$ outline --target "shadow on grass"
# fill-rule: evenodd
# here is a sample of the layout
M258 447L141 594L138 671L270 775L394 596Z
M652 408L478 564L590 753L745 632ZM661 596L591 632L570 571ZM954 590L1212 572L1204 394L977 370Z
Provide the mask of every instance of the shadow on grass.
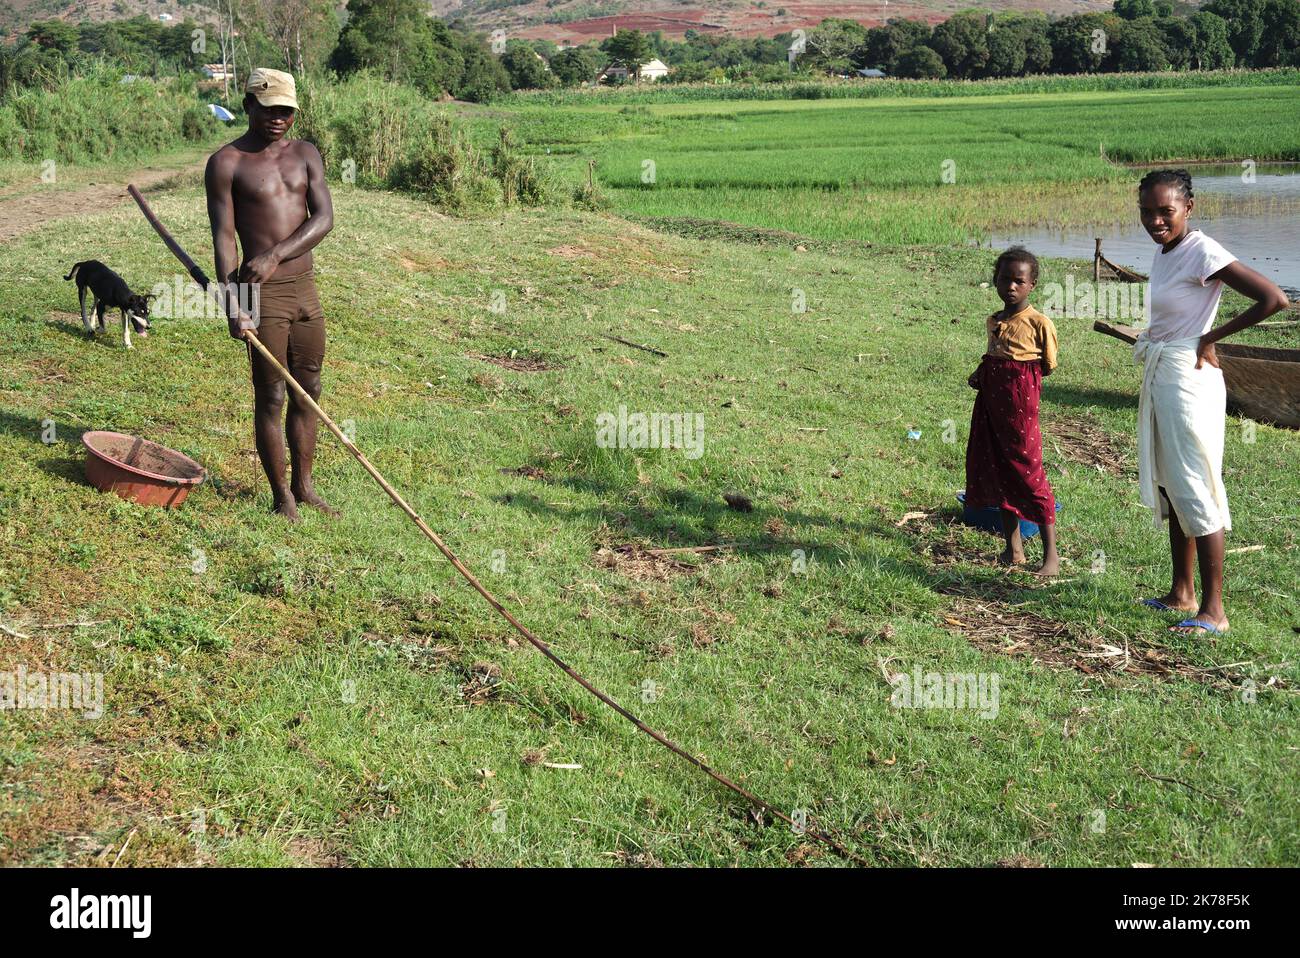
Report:
M0 433L26 440L48 454L40 458L31 457L32 464L48 475L80 485L89 485L84 474L84 450L79 439L85 430L48 418L38 418L0 410ZM46 443L42 438L50 427L58 440L53 443Z
M547 519L607 526L630 539L663 548L685 548L740 542L733 554L788 553L792 549L832 556L849 565L882 573L886 584L891 576L909 582L941 598L944 607L954 595L971 596L998 606L1028 607L1046 619L1096 625L1100 616L1110 619L1120 611L1099 600L1095 581L1082 567L1055 580L1034 580L1024 569L1012 571L995 564L1002 543L998 535L982 533L978 542L952 539L955 532L966 529L957 510L945 504L921 523L900 527L885 518L851 521L817 512L785 510L756 501L752 513L736 513L718 498L681 488L645 490L666 505L659 513L630 500L628 489L587 477L554 478L553 485L594 495L600 502L591 506L556 507L529 490L494 496L498 503ZM823 529L825 534L795 539L789 533L773 534L771 520ZM742 516L742 529L736 529L736 516ZM719 521L728 518L725 535ZM872 549L871 540L879 541L882 548Z
M43 324L46 328L69 336L86 346L99 349L118 350L125 352L122 341L120 314L115 325L110 314L105 314L105 330L94 334L87 333L76 315L74 322L57 319L46 319Z
M1050 385L1044 387L1043 396L1044 401L1065 406L1084 407L1101 407L1110 409L1135 410L1137 406L1137 396L1131 392L1106 389L1088 388L1060 385Z
M530 491L495 495L495 502L547 519L601 525L618 530L630 540L653 544L657 548L692 548L737 542L732 554L778 552L787 557L796 548L811 556L818 553L913 582L931 592L940 593L952 583L950 570L927 563L915 537L883 518L856 522L821 513L789 510L754 502L752 512L737 512L716 497L681 488L655 490L668 508L659 513L630 502L627 490L587 477L555 478L552 484L597 497L598 505L558 508ZM849 543L850 537L873 539L903 547L909 555L905 558ZM770 527L774 519L793 526L810 526L825 530L827 534L793 538L786 532L777 533ZM735 530L736 517L742 517L743 531ZM729 522L725 535L719 525L724 518ZM959 518L955 512L942 518L955 521Z
M512 506L519 506L536 515L573 519L581 517L626 530L629 534L659 543L664 547L692 547L716 544L724 537L718 526L724 518L733 521L743 515L748 526L744 541L771 542L779 538L764 527L775 518L786 524L802 524L831 528L859 535L880 535L890 528L884 521L865 523L828 516L765 506L761 500L753 503L751 512L733 509L719 496L701 494L682 487L654 490L668 508L656 513L629 500L629 490L587 476L556 478L552 483L569 490L594 496L600 500L600 505L559 510L532 493L504 493L495 497L496 501ZM826 543L795 543L845 552L845 546ZM736 540L735 534L728 534L728 540Z

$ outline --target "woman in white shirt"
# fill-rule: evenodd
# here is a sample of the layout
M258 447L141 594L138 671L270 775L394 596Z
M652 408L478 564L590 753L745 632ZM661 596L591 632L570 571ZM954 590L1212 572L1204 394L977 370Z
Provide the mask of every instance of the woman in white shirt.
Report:
M1150 323L1134 347L1135 361L1144 366L1138 421L1139 475L1143 503L1152 508L1157 528L1168 517L1173 570L1172 587L1164 596L1142 600L1156 609L1192 614L1170 629L1189 634L1225 634L1229 627L1223 604L1224 539L1232 523L1221 475L1227 395L1213 344L1289 306L1282 289L1239 261L1221 245L1188 223L1194 204L1191 176L1184 170L1160 170L1145 175L1138 189L1142 224L1160 248L1154 257L1148 292ZM1255 301L1232 321L1213 328L1224 285ZM1196 601L1195 566L1199 564L1202 597Z

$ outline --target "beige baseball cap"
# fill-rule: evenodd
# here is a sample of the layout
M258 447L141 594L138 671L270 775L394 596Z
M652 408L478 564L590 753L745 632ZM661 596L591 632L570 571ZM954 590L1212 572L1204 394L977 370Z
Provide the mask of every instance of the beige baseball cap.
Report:
M295 82L293 76L285 72L267 68L256 68L250 74L246 84L245 91L253 94L263 107L287 106L297 110L298 106Z

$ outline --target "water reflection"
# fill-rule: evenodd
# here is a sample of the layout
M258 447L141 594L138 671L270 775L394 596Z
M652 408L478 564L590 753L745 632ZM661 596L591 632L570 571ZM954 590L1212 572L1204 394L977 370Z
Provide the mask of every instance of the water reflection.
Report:
M1193 223L1220 242L1243 262L1288 289L1292 295L1300 295L1300 164L1262 163L1252 169L1236 164L1188 165L1197 198L1212 197L1219 201L1213 213L1197 207L1192 214ZM1147 274L1157 248L1140 226L1135 203L1133 219L1128 224L1082 227L1066 230L1026 227L994 234L988 244L995 249L1018 243L1041 255L1092 259L1095 237L1102 237L1104 255L1112 261ZM1145 168L1133 170L1135 182Z

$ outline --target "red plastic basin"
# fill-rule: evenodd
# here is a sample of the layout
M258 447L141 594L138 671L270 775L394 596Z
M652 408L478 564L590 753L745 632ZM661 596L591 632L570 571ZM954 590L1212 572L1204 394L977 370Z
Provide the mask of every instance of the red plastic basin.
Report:
M124 499L142 504L173 508L179 506L193 489L205 479L206 471L197 462L180 453L145 439L109 431L88 431L81 438L88 452L86 463L86 477L91 484L101 491L112 491Z

